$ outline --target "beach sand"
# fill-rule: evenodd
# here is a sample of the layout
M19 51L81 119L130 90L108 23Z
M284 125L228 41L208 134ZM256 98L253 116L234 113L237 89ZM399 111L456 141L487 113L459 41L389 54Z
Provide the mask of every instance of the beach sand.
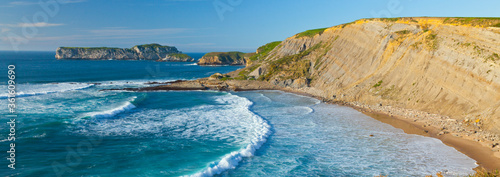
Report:
M360 103L342 102L325 99L296 89L284 88L261 81L242 81L234 80L224 81L209 79L201 79L192 81L176 81L159 86L142 88L132 88L124 90L137 91L178 90L209 90L232 91L269 90L278 90L315 98L321 100L326 103L347 106L351 107L377 120L403 130L406 133L436 138L440 140L445 144L454 148L460 152L477 161L478 169L483 168L487 170L496 170L500 169L500 146L491 144L498 140L498 136L476 128L470 122L462 122L443 116L414 110L410 110L388 106L376 105L364 105Z
M442 131L439 128L431 126L425 126L421 123L410 121L408 119L397 116L391 116L387 114L378 112L369 111L357 108L353 107L366 115L367 115L379 121L390 125L396 128L402 129L406 133L419 135L436 138L440 140L445 144L452 147L471 158L477 161L478 165L488 170L500 169L500 158L496 157L491 149L482 145L481 143L448 134L440 135L438 134Z

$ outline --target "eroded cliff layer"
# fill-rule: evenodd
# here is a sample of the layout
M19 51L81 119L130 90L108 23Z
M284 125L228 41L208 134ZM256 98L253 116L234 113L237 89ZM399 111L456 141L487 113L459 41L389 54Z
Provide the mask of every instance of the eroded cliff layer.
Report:
M56 59L76 59L99 60L106 60L110 59L123 60L146 60L169 61L193 61L193 58L189 57L189 56L178 51L176 47L167 46L163 46L158 44L147 44L145 45L138 45L131 48L119 48L97 47L61 47L57 49L56 54Z
M397 18L393 19L366 19L329 28L306 31L289 38L275 46L263 56L253 61L238 73L245 79L258 79L277 85L294 88L311 94L338 101L358 102L366 104L380 104L423 111L445 115L458 120L473 120L475 126L500 134L500 19L494 18Z

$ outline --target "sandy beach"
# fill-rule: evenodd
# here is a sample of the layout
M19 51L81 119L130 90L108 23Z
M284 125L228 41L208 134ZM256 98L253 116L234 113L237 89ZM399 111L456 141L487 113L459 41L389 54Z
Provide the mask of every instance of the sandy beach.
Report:
M288 88L284 88L261 81L252 81L230 80L224 81L213 79L201 79L192 81L177 81L168 83L164 83L165 85L135 89L133 88L125 90L136 91L184 90L209 90L232 91L271 90L278 90L306 96L313 97L329 104L336 104L351 107L377 120L403 130L406 133L436 138L440 140L445 144L452 147L473 159L477 161L478 166L488 170L500 169L500 146L494 142L500 139L498 135L493 134L480 129L479 122L470 121L466 122L461 122L445 116L419 111L399 108L388 105L365 105L360 103L342 102L330 100L304 92L300 90Z

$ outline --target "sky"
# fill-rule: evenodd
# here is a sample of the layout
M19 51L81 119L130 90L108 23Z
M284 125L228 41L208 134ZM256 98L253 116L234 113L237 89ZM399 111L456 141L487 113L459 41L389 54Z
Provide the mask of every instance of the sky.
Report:
M333 26L364 18L433 16L440 17L500 17L500 1L494 0L471 1L466 0L306 0L0 0L0 50L31 51L54 51L60 46L85 47L115 47L128 48L140 44L157 43L176 47L185 53L199 52L232 51L253 52L260 46L273 41L280 41L306 30Z

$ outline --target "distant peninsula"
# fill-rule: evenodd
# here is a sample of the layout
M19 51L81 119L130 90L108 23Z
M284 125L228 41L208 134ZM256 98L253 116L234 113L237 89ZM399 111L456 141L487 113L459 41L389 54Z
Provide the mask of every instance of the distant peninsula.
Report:
M117 60L148 60L163 61L186 62L191 62L195 60L193 58L177 50L177 48L172 46L163 46L159 44L147 44L143 45L137 45L131 48L120 48L98 47L59 47L56 51L55 59L70 59L93 60L108 60L112 59Z

